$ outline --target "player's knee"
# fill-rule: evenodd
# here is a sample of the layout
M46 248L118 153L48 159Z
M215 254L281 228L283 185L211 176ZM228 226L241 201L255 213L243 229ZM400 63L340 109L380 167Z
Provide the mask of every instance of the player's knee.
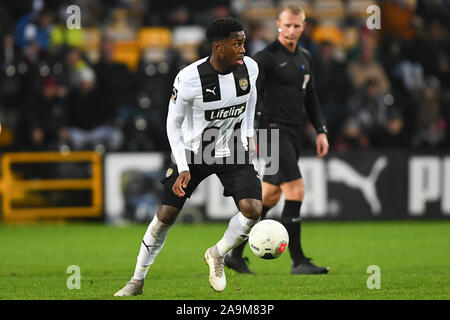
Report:
M294 190L293 196L294 196L296 200L301 201L303 201L305 194L305 189L304 187L300 187L300 188Z
M305 196L305 188L304 184L301 182L294 184L289 186L285 192L286 200L303 201L303 200Z
M150 231L152 237L157 238L162 234L166 232L171 226L170 224L165 224L167 223L161 222L156 216L156 220L154 224L152 224L152 227Z
M260 219L262 211L262 203L260 200L252 199L244 199L239 202L239 206L240 210L244 216L248 218L253 220L257 220Z
M158 208L157 215L157 217L159 221L165 224L172 225L175 221L178 215L181 210L175 207L167 205L163 205Z

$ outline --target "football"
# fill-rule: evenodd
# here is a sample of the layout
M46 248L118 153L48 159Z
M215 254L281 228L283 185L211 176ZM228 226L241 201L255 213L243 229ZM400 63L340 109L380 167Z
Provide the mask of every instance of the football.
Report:
M252 251L258 257L265 259L273 259L279 257L286 249L289 243L289 236L287 230L280 222L269 219L258 222L251 230L249 236L249 244Z

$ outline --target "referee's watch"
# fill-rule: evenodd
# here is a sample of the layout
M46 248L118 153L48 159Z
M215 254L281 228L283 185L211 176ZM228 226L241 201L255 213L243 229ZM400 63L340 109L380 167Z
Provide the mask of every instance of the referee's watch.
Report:
M317 133L318 134L325 133L327 136L328 132L326 125L322 125L322 126L316 129Z

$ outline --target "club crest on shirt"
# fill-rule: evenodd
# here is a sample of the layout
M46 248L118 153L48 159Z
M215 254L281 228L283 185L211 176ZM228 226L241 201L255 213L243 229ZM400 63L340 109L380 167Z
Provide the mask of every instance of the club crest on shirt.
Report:
M174 87L173 88L172 94L171 98L174 103L176 103L178 90Z
M239 80L239 84L240 88L244 91L246 91L248 87L248 79L246 78L242 78L240 79Z

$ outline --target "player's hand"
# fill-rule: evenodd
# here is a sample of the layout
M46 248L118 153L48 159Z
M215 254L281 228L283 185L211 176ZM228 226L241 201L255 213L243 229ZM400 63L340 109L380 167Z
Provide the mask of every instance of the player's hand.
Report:
M174 184L172 188L173 193L179 197L181 197L180 198L185 196L185 192L184 190L187 186L187 185L191 178L190 172L188 171L184 171L179 174L179 175Z
M317 135L316 142L317 157L320 158L324 157L328 152L329 148L329 145L327 137L325 133L322 133Z

